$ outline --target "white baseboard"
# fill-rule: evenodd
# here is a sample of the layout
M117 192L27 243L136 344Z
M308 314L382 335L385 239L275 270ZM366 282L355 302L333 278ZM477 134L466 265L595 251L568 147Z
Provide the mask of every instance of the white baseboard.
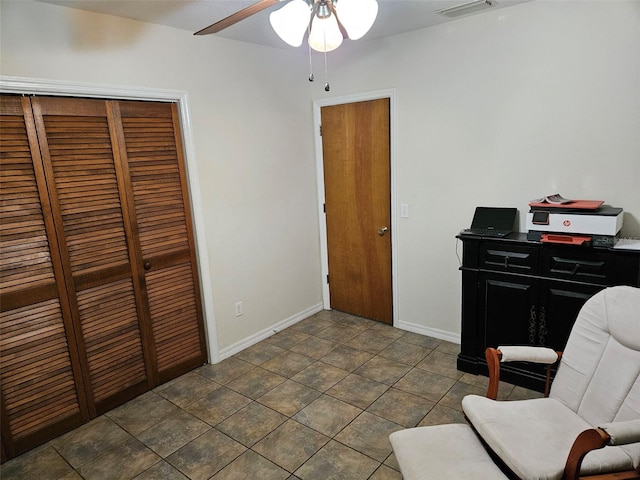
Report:
M219 351L219 360L221 361L263 340L282 330L291 326L323 310L324 308L322 303L318 303L281 321L234 344ZM432 337L458 344L462 343L460 335L451 332L427 327L413 323L400 321L396 326L400 329Z
M319 303L302 311L263 330L219 351L219 361L223 360L265 339L282 330L323 310L323 304Z
M411 332L433 337L453 343L460 344L461 342L461 335L443 330L426 327L418 324L408 322L400 321L396 327Z

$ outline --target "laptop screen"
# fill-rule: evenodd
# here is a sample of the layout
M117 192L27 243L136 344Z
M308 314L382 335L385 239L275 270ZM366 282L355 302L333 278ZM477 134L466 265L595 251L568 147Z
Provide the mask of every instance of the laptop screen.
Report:
M517 211L517 208L491 207L476 207L475 213L472 222L471 229L486 229L511 231L513 228Z

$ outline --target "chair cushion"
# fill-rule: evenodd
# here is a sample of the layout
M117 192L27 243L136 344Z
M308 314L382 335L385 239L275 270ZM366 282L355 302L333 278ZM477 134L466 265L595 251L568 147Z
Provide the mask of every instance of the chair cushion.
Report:
M450 424L406 429L392 433L389 437L404 480L437 480L484 479L498 480L507 478L494 463L471 428L465 424Z
M501 362L511 362L518 361L531 362L543 364L553 364L558 360L558 356L557 352L550 348L545 347L525 346L499 346L498 349L502 354Z
M622 422L617 422L599 425L599 428L605 431L610 436L609 443L611 445L620 445L634 443L640 443L640 418Z
M471 423L486 443L504 462L517 475L528 480L557 480L561 479L569 451L578 434L592 426L561 402L552 398L542 398L518 401L496 401L475 395L467 395L462 402L463 410ZM633 468L633 458L621 447L607 447L603 449L591 452L585 458L581 470L582 474L591 474L629 469Z
M550 392L550 396L562 402L592 425L639 418L640 408L640 289L626 286L618 286L603 290L589 299L582 308L572 330Z

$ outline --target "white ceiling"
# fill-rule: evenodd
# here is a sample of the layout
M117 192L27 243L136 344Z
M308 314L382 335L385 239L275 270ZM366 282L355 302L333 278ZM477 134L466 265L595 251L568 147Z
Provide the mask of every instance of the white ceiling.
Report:
M127 18L177 28L193 33L234 13L252 4L258 0L37 0L42 2ZM451 21L456 21L435 13L441 9L469 2L467 0L378 0L379 8L378 16L374 25L364 39L375 39L420 29ZM290 48L279 39L270 27L268 16L271 10L278 9L278 4L214 35L234 40L280 48ZM497 4L492 9L504 8L531 0L497 0Z

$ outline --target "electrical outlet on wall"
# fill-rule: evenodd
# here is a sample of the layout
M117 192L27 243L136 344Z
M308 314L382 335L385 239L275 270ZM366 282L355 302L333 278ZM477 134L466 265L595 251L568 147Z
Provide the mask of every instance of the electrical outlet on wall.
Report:
M243 306L241 301L240 301L235 304L235 316L238 317L243 315Z

